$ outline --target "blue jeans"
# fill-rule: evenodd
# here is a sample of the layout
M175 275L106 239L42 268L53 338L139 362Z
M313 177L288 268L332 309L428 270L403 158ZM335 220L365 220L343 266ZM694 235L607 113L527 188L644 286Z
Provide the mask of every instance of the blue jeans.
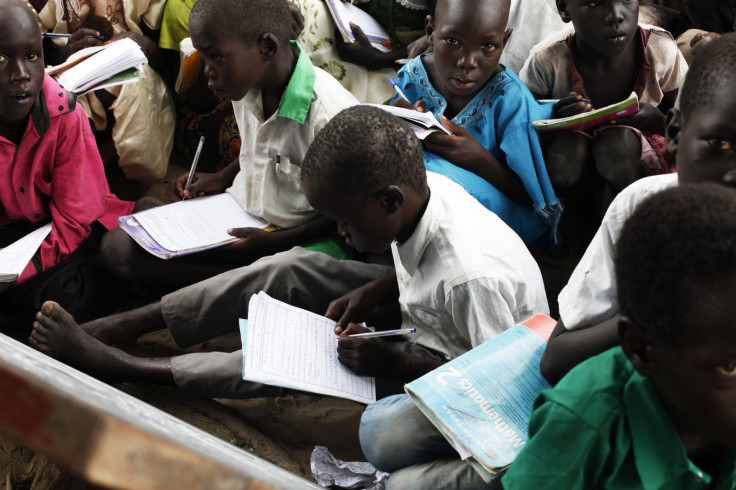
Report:
M461 489L491 488L467 462L460 460L457 453L443 436L406 395L393 395L368 406L362 415L359 432L361 447L369 462L379 469L391 473L386 489L432 488L437 489L444 488Z

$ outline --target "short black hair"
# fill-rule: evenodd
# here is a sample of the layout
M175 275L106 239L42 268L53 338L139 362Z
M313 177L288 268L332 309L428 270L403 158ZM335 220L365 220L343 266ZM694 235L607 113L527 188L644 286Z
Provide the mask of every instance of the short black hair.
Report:
M273 33L282 43L288 43L291 37L291 25L292 19L287 0L198 0L190 13L189 22L201 23L208 28L208 32L222 36L238 36L247 43L256 43L264 33Z
M680 111L686 119L696 107L708 108L715 107L724 96L733 97L733 91L736 86L736 33L728 33L715 40L708 43L694 58L689 68L680 93Z
M714 282L736 272L736 190L714 183L699 183L682 185L659 192L643 201L623 226L617 245L615 266L620 312L658 339L669 344L676 343L683 328L683 318L691 318L695 300L702 298L702 291L712 286Z
M362 200L388 185L403 185L422 193L426 186L426 171L424 167L421 142L406 123L382 109L376 107L357 105L344 110L334 117L317 135L310 146L302 164L301 174L304 187L316 192Z

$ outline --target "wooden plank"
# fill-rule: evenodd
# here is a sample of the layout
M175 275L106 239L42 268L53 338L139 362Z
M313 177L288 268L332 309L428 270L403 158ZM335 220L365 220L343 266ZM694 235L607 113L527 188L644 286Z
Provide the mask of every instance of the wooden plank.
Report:
M270 489L279 488L292 489L320 487L258 457L242 450L116 389L0 334L0 432L47 455L53 461L95 484L113 488L130 489Z

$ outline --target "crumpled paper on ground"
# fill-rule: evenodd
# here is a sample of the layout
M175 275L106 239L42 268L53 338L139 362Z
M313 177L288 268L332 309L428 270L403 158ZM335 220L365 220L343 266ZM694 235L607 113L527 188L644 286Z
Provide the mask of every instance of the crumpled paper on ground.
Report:
M313 475L318 484L324 487L337 486L348 489L383 490L385 480L390 474L377 470L369 462L344 462L334 457L325 446L315 446L310 459L310 464Z

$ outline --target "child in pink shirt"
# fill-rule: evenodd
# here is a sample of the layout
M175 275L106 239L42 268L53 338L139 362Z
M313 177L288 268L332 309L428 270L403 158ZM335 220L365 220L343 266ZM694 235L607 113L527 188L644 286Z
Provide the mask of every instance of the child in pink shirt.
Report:
M6 246L38 226L51 222L52 230L17 281L17 285L0 294L1 311L17 320L26 317L25 330L30 322L35 306L24 304L38 293L39 286L50 291L60 288L52 285L57 266L68 258L84 244L84 248L96 254L96 244L88 243L99 239L106 229L115 228L117 216L132 212L134 203L120 200L109 191L101 159L85 113L75 100L51 78L45 75L41 35L34 16L28 7L16 0L0 0L0 78L0 204L0 247ZM62 288L74 296L80 291L74 285L65 284ZM0 285L0 291L12 285ZM93 225L99 230L93 233Z

